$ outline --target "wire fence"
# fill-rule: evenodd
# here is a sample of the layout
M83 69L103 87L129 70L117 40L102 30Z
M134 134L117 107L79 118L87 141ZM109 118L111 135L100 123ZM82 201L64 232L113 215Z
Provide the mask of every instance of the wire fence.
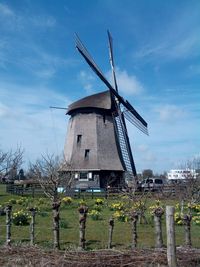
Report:
M89 249L105 249L108 247L109 225L109 216L104 216L98 221L94 221L89 218L87 219L86 228L86 247ZM37 213L36 218L34 243L46 247L53 247L53 232L51 212L42 212L44 220ZM79 237L79 229L78 214L77 216L77 220L70 223L68 223L67 219L63 220L62 213L61 211L60 230L60 243L62 248L66 249L69 247L78 247ZM121 222L115 221L113 232L112 246L118 249L130 249L132 240L132 227L131 222ZM137 223L137 247L142 249L147 248L155 248L155 228L152 220L147 224L142 223L142 224ZM30 225L24 226L17 226L12 223L11 225L11 243L30 243L30 237L31 233L30 229ZM175 225L176 241L177 246L183 246L185 241L185 233L184 226ZM193 247L200 248L200 235L199 226L191 226L191 239ZM6 232L7 226L5 217L4 216L5 224L1 217L0 232L0 244L6 244ZM166 228L165 221L163 218L162 225L163 245L166 246Z

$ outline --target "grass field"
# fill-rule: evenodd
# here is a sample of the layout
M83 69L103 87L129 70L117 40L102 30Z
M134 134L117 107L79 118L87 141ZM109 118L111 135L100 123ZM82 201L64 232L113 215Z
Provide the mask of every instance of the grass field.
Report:
M35 206L39 208L39 210L36 216L36 243L37 245L51 248L53 243L52 240L53 236L52 231L52 215L50 202L47 198L35 197L37 198L23 197L23 204L13 204L13 213L21 209L25 209L28 207ZM115 196L104 201L101 212L100 220L93 220L89 215L87 220L86 235L86 243L87 249L103 249L107 247L108 237L108 222L113 213L109 208L111 204L120 201L119 196ZM69 205L62 205L60 210L61 224L62 227L60 231L61 235L61 249L72 249L78 246L79 231L78 214L77 208L80 200L76 199ZM120 249L130 248L131 240L131 226L129 222L122 222L115 220L115 223L113 237L113 244L115 248ZM154 248L154 229L151 215L147 211L147 216L148 224L138 224L138 248ZM18 226L12 225L12 234L11 238L13 243L24 243L29 242L29 226ZM5 190L5 185L0 185L0 205L3 205L12 199L21 199L21 197L7 194ZM193 247L196 247L200 248L200 226L196 225L193 225L191 230ZM1 244L5 243L6 220L5 216L0 216L0 242ZM183 226L176 226L176 244L179 246L184 244L184 231ZM85 199L90 211L94 207L95 199ZM161 202L164 206L167 204L174 205L178 202L168 199ZM166 237L165 220L163 215L163 232L164 242L166 245ZM155 199L151 198L147 201L149 206L155 203Z

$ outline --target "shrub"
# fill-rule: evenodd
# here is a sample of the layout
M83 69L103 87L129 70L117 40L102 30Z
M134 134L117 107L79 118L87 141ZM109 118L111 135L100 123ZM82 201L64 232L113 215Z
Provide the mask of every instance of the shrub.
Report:
M104 204L104 200L99 198L98 197L95 201L95 204L98 205L103 205Z
M138 201L134 203L133 206L134 210L146 210L146 208L145 203L141 201Z
M83 200L80 200L78 204L80 205L78 206L86 206L87 205L85 200L81 199Z
M62 199L62 203L65 205L70 205L72 202L72 198L67 196L63 198Z
M12 221L14 225L21 226L29 225L31 217L30 217L29 213L23 210L20 210L16 212L13 215L13 217Z
M16 200L16 204L26 206L28 203L28 199L26 198L20 197L22 198L20 198Z
M8 202L10 205L15 204L17 203L16 199L10 199Z
M179 225L183 225L183 215L182 217L181 213L177 212L175 212L174 217L175 224Z
M39 198L37 202L38 202L38 205L42 205L46 203L44 202L46 202L44 198Z
M101 216L101 213L99 211L95 210L91 210L88 214L93 220L100 220Z
M161 204L160 200L156 200L155 205L153 205L149 207L149 211L152 216L156 213L158 214L162 214L160 215L164 214L164 209L161 205Z
M124 209L124 203L120 202L119 203L115 203L111 204L110 209L111 210L115 211L119 211Z
M198 213L196 213L198 214L194 216L193 215L192 220L195 225L199 225L200 227L200 212Z
M113 215L113 217L119 221L123 222L127 222L128 221L128 217L126 215L123 211L117 210Z
M23 199L21 198L16 200L16 204L21 205L23 204Z
M93 206L93 210L95 210L100 212L102 209L102 207L96 204Z
M200 204L194 204L190 203L189 202L188 207L191 211L195 213L200 212Z

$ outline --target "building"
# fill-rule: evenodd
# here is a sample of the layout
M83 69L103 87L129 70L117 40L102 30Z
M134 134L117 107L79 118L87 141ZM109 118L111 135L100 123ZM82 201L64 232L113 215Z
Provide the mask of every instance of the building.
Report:
M167 174L167 176L168 180L172 180L170 181L177 180L183 180L192 178L196 178L197 174L196 176L196 171L192 169L175 169L173 170L174 169L170 170Z
M125 167L123 166L123 162L118 140L116 134L113 116L113 112L115 112L115 107L113 104L111 96L109 91L106 91L83 98L71 104L68 108L67 114L70 115L67 134L64 151L66 161L70 163L70 167L73 172L74 177L72 186L79 188L105 188L108 186L119 186L124 184L124 175Z

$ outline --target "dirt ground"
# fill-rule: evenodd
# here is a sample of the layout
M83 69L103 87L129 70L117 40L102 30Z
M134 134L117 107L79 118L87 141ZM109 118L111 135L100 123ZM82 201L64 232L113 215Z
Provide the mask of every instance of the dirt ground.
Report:
M13 267L47 267L56 266L63 267L67 266L74 267L78 266L83 267L95 266L102 267L111 267L115 266L126 267L124 266L131 267L129 266L137 267L141 266L148 267L146 266L155 267L166 267L167 265L166 249L155 250L151 249L138 249L126 251L108 250L89 251L85 252L75 251L61 251L47 250L41 249L37 247L19 247L1 247L0 252L0 266ZM196 267L200 266L200 249L194 249L178 248L177 253L178 266L185 267Z

